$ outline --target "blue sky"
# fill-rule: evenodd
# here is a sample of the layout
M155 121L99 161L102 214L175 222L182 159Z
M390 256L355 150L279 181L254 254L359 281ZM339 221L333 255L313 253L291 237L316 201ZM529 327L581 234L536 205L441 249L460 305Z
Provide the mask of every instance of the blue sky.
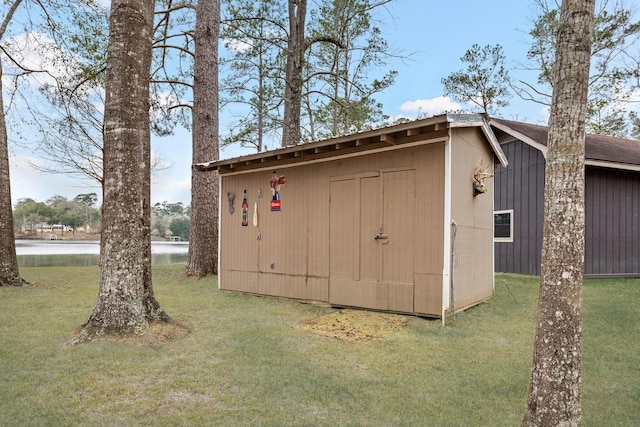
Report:
M384 112L393 117L401 116L415 118L420 112L429 116L451 108L451 101L443 97L441 79L464 67L459 58L475 43L481 46L502 44L512 77L520 77L533 81L535 76L516 71L527 62L526 54L529 44L528 32L534 13L532 1L494 0L453 0L446 2L427 0L396 0L383 11L378 11L382 30L392 49L399 50L412 57L410 61L392 63L389 67L399 71L395 85L375 98L384 104ZM190 204L191 137L189 132L179 129L173 136L153 139L152 146L171 167L155 174L152 180L152 203L166 201ZM42 202L54 195L61 195L70 199L81 193L94 192L100 194L100 189L88 181L83 181L66 176L45 174L33 170L24 157L15 152L10 156L13 203L26 196ZM501 113L504 118L536 123L546 123L547 117L541 105L524 102L514 97ZM250 153L235 146L221 151L221 159ZM221 130L225 127L226 119L221 115Z

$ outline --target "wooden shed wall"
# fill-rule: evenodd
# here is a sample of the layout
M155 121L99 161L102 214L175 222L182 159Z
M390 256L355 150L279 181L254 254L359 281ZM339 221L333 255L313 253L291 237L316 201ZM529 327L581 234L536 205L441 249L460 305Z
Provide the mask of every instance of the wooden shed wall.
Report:
M640 277L640 172L586 166L585 174L585 275L618 277L629 276ZM513 210L513 242L495 242L495 271L532 275L540 275L542 241L543 235L545 158L540 151L516 139L501 145L510 163L508 168L496 167L495 210Z
M341 253L330 253L330 199L331 183L349 177L396 170L412 170L412 176L415 181L413 210L405 213L415 218L415 228L412 232L413 242L406 242L414 247L414 271L410 273L414 282L412 310L394 310L394 287L382 288L389 301L388 310L440 316L442 307L443 226L444 220L444 143L423 145L298 166L291 166L277 170L278 174L286 176L286 183L280 190L281 212L270 212L271 195L269 185L273 170L252 171L244 173L222 175L221 197L223 201L221 211L220 288L259 294L281 296L307 300L330 301L330 257L350 257L354 249L344 245ZM335 225L353 237L345 240L353 245L361 245L356 230L360 230L357 218L346 216L341 224ZM240 226L243 189L247 189L249 210L249 226ZM229 213L226 194L235 192L234 213ZM253 227L251 219L256 201L258 205L258 227ZM373 240L376 230L366 234ZM359 197L353 193L354 204ZM404 302L398 301L399 306L405 307ZM404 209L399 205L392 209ZM349 202L348 192L344 198Z
M512 141L501 145L504 152L510 164L506 169L499 165L496 168L494 181L495 189L495 210L508 210L513 209L513 242L495 242L495 271L534 275L539 275L540 271L542 240L543 231L545 159L540 151L514 138Z
M631 276L640 277L640 172L614 170L587 166L586 171L585 196L585 275L590 276Z
M488 178L483 181L487 188L486 193L473 197L474 170L481 159L486 167L493 172L493 154L488 147L480 130L476 128L458 128L453 131L452 160L452 219L457 225L454 263L452 267L452 273L454 281L454 301L456 312L490 298L493 294L493 179Z

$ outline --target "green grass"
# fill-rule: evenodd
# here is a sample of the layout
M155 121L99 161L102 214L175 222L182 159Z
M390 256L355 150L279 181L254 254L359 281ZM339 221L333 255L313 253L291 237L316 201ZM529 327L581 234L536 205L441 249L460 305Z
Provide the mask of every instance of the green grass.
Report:
M519 426L526 400L533 341L538 278L500 274L496 280L496 297L449 320L444 329L439 321L412 317L405 328L381 339L353 344L304 332L296 326L306 320L336 309L276 298L250 296L217 290L215 278L186 279L180 265L154 267L154 288L161 305L175 319L192 327L192 332L176 340L157 346L134 345L121 342L94 342L72 347L62 346L73 337L73 331L88 318L97 298L98 269L94 267L52 268L23 268L23 277L40 285L32 288L0 288L0 426L205 426ZM640 280L589 280L584 288L583 419L585 426L640 426Z

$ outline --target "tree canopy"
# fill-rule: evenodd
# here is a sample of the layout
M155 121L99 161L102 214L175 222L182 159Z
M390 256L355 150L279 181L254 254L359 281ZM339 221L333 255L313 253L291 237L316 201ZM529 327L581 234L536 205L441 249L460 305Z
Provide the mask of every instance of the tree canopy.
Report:
M463 103L474 104L480 108L482 112L489 114L497 113L500 108L508 106L508 99L510 95L509 84L509 73L505 66L505 57L502 46L498 44L494 46L488 45L482 47L475 43L460 59L467 66L466 70L457 71L442 80L445 95L450 95L456 100Z
M396 71L387 69L392 60L401 57L384 39L380 26L374 18L373 11L391 1L353 0L327 0L307 6L306 1L287 1L287 9L280 0L265 0L258 2L227 2L222 35L228 54L223 60L230 71L220 87L224 97L223 105L236 119L224 141L225 145L236 143L262 150L268 145L279 145L284 132L284 140L291 144L362 130L381 125L386 118L374 96L392 85L397 75Z
M622 137L637 135L637 114L632 111L631 96L640 89L640 21L634 19L634 10L620 1L610 2L598 2L591 39L591 61L589 81L589 92L587 104L587 132ZM559 28L560 9L556 1L536 0L535 3L539 11L529 32L531 43L527 56L531 63L527 68L536 72L537 78L535 82L520 80L513 83L513 88L518 96L525 100L545 105L550 105L555 73L555 38Z

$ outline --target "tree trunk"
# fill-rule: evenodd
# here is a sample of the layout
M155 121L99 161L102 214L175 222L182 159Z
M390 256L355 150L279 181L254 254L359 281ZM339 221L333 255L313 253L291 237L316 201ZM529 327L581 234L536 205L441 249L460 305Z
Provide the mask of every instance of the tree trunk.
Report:
M307 0L289 0L289 29L286 70L285 71L285 86L284 107L282 141L282 147L300 144L302 139L300 127L301 123L302 87L302 76L305 47L305 25Z
M594 20L595 0L563 0L557 42L553 98L550 119L546 167L544 223L540 292L536 333L528 401L522 426L577 426L581 424L581 334L582 324L581 301L584 260L584 144L587 94L590 60L591 33Z
M25 280L21 278L17 260L12 207L10 179L10 173L8 155L8 138L6 126L2 96L0 96L0 286L20 286L28 284ZM0 64L0 95L2 92L2 64Z
M110 28L105 89L104 140L103 156L104 170L99 294L97 303L88 321L74 342L78 343L102 336L119 336L138 335L147 331L150 321L170 319L160 307L153 294L151 275L150 206L150 139L149 116L149 81L154 4L153 0L113 0L111 5Z
M1 95L3 93L2 76L3 73L2 64L0 61L0 286L20 286L29 284L20 276L17 260L11 195L10 174L8 155L8 136L5 119L3 99ZM8 25L15 13L22 0L16 0L12 4L0 27L0 39L5 33Z
M215 160L219 158L218 129L218 46L220 15L220 0L198 0L196 15L194 74L194 91L192 153L193 164ZM193 169L192 176L191 199L191 222L189 248L186 270L187 275L200 277L211 274L217 274L218 252L218 215L219 184L217 172L199 172Z

